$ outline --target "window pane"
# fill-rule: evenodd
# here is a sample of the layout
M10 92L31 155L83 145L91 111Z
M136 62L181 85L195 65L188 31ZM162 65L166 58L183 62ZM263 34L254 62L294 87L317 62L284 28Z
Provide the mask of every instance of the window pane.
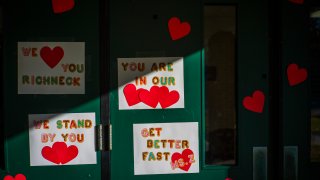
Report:
M320 56L320 7L311 11L310 15L311 21L311 29L310 27L311 33L310 40L311 46L310 44L311 62L310 70L311 88L311 143L311 162L320 162L320 76L319 72L320 60L319 62Z
M206 164L234 164L235 162L236 147L235 143L236 127L236 98L235 94L236 84L235 76L236 70L235 56L236 11L236 7L232 6L224 6L206 5L204 9L204 43L206 74L206 93L205 97L206 105Z

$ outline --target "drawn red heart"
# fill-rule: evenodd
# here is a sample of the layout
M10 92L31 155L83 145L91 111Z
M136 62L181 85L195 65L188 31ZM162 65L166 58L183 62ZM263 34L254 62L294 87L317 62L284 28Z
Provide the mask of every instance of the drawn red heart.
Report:
M172 40L177 40L182 38L189 34L191 30L191 27L189 23L187 22L185 22L181 23L179 18L175 17L170 18L170 19L168 23L168 27L170 35Z
M189 149L185 149L181 154L177 152L174 153L171 157L171 163L173 167L175 163L176 164L177 164L179 168L185 171L188 171L190 167L194 161L194 155L193 151Z
M5 176L3 180L26 180L26 177L22 174L18 174L14 177L13 177L10 175Z
M243 99L243 105L246 109L257 113L261 113L263 112L265 97L264 93L262 91L256 90L253 94L253 96L252 97L248 96Z
M296 85L301 83L307 79L307 76L308 74L306 69L302 68L299 69L298 65L296 64L290 64L287 69L287 74L289 85L292 86Z
M58 46L56 47L52 50L49 47L45 46L40 51L40 55L44 62L51 68L53 68L60 62L64 55L64 52L62 48Z
M171 106L172 105L179 101L180 96L178 92L174 90L170 92L169 93L169 89L165 86L161 86L163 87L160 87L159 96L159 102L162 108L164 109Z
M49 161L54 163L57 164L65 164L77 157L78 153L78 149L76 146L72 145L68 147L67 146L65 142L55 142L52 147L46 146L42 149L42 156Z
M304 0L288 0L291 2L297 4L303 4L304 2Z
M74 0L52 0L52 5L54 13L62 13L70 10L74 8L75 4Z
M147 105L153 108L156 108L158 104L159 100L159 94L160 88L158 86L154 86L152 87L151 87L150 91L144 89L143 88L139 94L139 97L141 101L142 102Z
M137 90L135 85L133 84L128 84L124 87L123 91L124 95L129 106L132 106L141 102L139 97L139 93L140 93L142 89L141 88Z

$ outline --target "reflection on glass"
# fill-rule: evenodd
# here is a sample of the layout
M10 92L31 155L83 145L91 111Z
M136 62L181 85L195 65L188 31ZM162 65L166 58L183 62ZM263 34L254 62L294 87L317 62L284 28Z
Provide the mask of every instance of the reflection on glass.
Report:
M236 151L235 141L236 129L236 102L235 91L236 87L235 78L236 69L235 56L235 43L236 21L236 8L233 6L219 6L207 5L204 9L204 44L206 73L206 97L205 95L206 106L206 164L234 164Z
M311 106L311 161L314 162L320 162L320 76L318 67L320 67L320 61L319 63L320 55L320 17L316 17L316 12L319 12L312 9L311 13L314 16L311 16L311 26L310 31L311 29L310 44L310 50L311 66L310 70L311 88L311 101L312 99Z

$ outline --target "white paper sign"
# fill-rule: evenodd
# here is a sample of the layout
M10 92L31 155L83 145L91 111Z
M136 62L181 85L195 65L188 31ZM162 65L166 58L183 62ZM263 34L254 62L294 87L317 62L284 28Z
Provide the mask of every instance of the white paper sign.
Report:
M18 94L85 94L85 42L18 42Z
M184 108L184 76L183 57L160 57L158 58L118 58L118 83L119 105L119 109L154 109L177 108Z
M190 173L199 173L199 160L198 127L198 122L187 122L185 123L169 123L147 124L133 124L134 150L134 175L160 174Z
M95 140L94 135L95 117L95 113L68 113L64 114L33 114L29 115L29 133L30 155L30 165L33 166L62 165L95 164L96 164Z

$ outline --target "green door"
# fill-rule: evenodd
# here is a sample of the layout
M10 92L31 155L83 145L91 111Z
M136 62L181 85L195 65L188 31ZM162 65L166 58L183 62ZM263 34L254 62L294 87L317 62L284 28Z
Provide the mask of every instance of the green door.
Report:
M89 164L75 165L63 165L77 154L75 148L75 143L68 144L67 152L71 152L71 156L63 161L50 155L54 150L51 143L45 138L41 140L41 133L33 141L48 147L44 151L38 150L32 151L29 141L31 137L29 133L35 127L29 126L30 114L52 114L57 115L67 113L95 113L95 124L100 124L100 95L99 48L99 5L98 1L77 1L72 9L64 13L55 13L57 9L60 12L62 7L69 7L71 1L64 6L60 1L47 1L37 0L29 1L5 1L3 9L5 10L4 22L3 59L3 78L4 106L2 119L4 120L4 133L1 128L1 134L5 135L4 147L5 153L5 164L3 171L0 176L0 180L6 175L14 177L18 174L22 174L29 180L51 179L49 180L66 179L86 179L101 180L101 168L100 153L93 152L92 156L96 161ZM32 92L27 93L23 90L18 93L18 81L20 77L18 70L22 61L28 59L19 57L22 50L21 44L25 49L34 48L33 53L29 54L30 63L37 62L43 65L44 75L61 68L61 64L65 64L66 58L77 63L79 59L86 60L82 64L85 68L85 93L71 94L52 92L45 94L37 92ZM44 58L38 46L60 47L55 50L53 48L51 53L61 54L61 47L64 49L64 56L58 64L52 64L52 60ZM68 43L72 45L78 44L82 44L79 52L80 58L67 58L69 52L67 49ZM57 83L48 79L36 78L38 80L32 85L36 86L46 82L48 87L53 88L57 87ZM33 162L31 156L40 156L47 157L43 164L36 163L32 165ZM41 69L39 66L34 66L32 74L39 77ZM60 86L71 84L66 79L62 72L61 79ZM47 127L48 132L56 126L49 121L42 127ZM60 132L56 131L56 135L54 139L64 142L61 136L64 130ZM94 143L94 138L85 137L84 141ZM29 81L25 83L33 84L32 76ZM78 151L78 156L82 152L79 146ZM66 148L60 144L56 147ZM44 53L48 48L43 49ZM22 179L19 176L15 179ZM44 59L40 61L40 56ZM74 74L84 74L75 72ZM78 82L82 84L83 80ZM38 44L43 41L42 45Z
M319 138L319 59L320 46L319 29L319 9L320 5L318 1L308 1L303 4L295 3L283 2L282 19L282 29L281 31L283 43L282 66L282 79L283 87L282 91L283 96L283 100L281 104L283 111L282 117L283 119L282 127L283 131L283 151L284 179L319 179Z
M137 179L219 179L223 180L229 177L233 179L267 179L268 112L268 36L267 1L202 1L154 1L142 0L136 1L122 0L109 2L110 38L110 114L112 129L111 180ZM175 105L163 108L161 103L166 96L155 95L151 98L147 98L155 89L167 86L170 92L178 91L180 98L178 102L183 98L184 102L183 107L171 108ZM177 86L153 79L155 73L161 73L160 63L164 64L163 72L172 69L168 77L174 77ZM164 145L167 139L177 140L179 136L189 141L189 146L170 149ZM177 165L176 156L183 157L184 151L189 148L193 151L194 158L191 165L189 158L180 158L183 163ZM175 39L175 28L171 29L172 18L177 18L181 21L177 28L181 30L182 38ZM176 80L178 75L183 70L183 79ZM176 63L183 58L183 68ZM192 140L185 138L189 135L196 137ZM191 127L187 126L188 122L195 125ZM187 23L191 27L190 33Z

